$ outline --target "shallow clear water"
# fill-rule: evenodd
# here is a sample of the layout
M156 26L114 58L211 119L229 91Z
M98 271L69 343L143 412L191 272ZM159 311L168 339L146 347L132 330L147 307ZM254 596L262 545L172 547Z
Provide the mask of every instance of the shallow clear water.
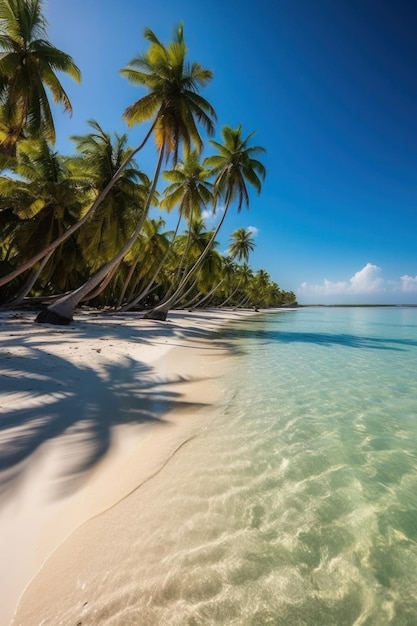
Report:
M379 308L311 309L259 317L224 333L223 338L232 341L238 354L224 384L234 394L224 412L178 456L170 470L176 476L171 493L166 494L177 529L165 556L166 578L163 586L147 584L149 619L158 623L213 624L358 625L417 624L417 309Z
M120 507L125 505L130 517L123 518L135 540L125 549L123 529L112 528L112 519L107 519L108 538L120 556L119 564L103 562L100 567L101 578L87 584L94 613L85 612L83 624L198 625L373 626L417 624L417 308L311 308L257 317L222 332L222 338L233 346L232 367L221 383L230 396L227 406L175 455L160 475L145 485L115 511L114 525L120 517Z

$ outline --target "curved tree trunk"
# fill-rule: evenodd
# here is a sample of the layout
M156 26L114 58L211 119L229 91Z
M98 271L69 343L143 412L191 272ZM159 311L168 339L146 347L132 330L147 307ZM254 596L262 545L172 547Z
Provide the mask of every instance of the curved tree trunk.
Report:
M220 308L226 305L236 293L237 293L241 286L241 281L240 281L236 288L233 290L231 294L227 297L225 301L220 304L219 307Z
M148 294L152 287L164 264L168 256L172 250L173 245L178 232L182 217L180 213L177 223L172 240L167 250L157 268L148 284L133 301L130 302L121 308L122 311L129 311L135 306Z
M129 269L129 271L125 281L123 285L122 290L117 302L116 309L120 309L127 289L132 278L138 263L138 262L137 258L132 264Z
M161 321L165 321L167 317L168 312L175 302L182 296L186 283L190 277L201 265L213 245L219 231L226 217L228 210L228 206L226 206L222 217L206 247L198 259L182 279L177 289L171 297L167 300L158 305L144 316L147 319L153 319Z
M140 233L147 216L156 187L161 169L165 151L164 146L162 146L159 156L153 180L140 222L131 236L119 252L94 275L87 280L82 286L77 289L40 312L35 321L39 323L49 323L59 325L67 325L72 321L74 310L83 299L97 286L105 279L108 274L115 266L119 264L136 240Z
M101 294L111 281L116 273L122 261L121 259L113 269L109 271L105 279L90 293L81 301L86 302L91 300Z
M142 142L138 147L134 149L121 165L110 181L101 192L83 217L56 239L36 255L5 276L0 277L0 285L1 287L32 267L36 263L41 260L47 255L52 252L64 242L75 232L88 221L99 206L122 175L128 164L133 158L142 148L146 143L153 132L154 124L153 124Z
M216 284L209 292L209 293L204 296L199 300L201 294L199 294L190 301L184 308L194 308L199 307L211 297L217 290L226 279L222 277L221 281ZM197 301L195 305L193 304Z
M33 270L19 293L15 298L4 305L1 308L11 309L21 304L22 302L28 295L38 279L42 271L54 252L55 251L50 251L42 260L37 270Z
M177 302L182 298L186 297L197 285L198 281L198 280L197 276L192 283L187 289L184 293L181 294L180 298L178 298ZM185 306L181 305L181 308L188 308Z

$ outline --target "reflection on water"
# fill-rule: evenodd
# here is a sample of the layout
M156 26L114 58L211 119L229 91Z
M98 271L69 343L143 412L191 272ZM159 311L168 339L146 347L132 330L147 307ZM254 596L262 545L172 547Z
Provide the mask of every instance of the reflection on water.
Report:
M112 545L112 551L91 549L77 571L76 579L67 578L66 588L77 587L78 602L62 600L62 611L54 623L77 623L74 619L82 616L82 624L215 625L356 626L417 625L417 309L311 309L267 317L227 333L241 348L223 385L235 392L228 406L173 458L161 474L106 515L107 545ZM90 572L90 558L100 565Z

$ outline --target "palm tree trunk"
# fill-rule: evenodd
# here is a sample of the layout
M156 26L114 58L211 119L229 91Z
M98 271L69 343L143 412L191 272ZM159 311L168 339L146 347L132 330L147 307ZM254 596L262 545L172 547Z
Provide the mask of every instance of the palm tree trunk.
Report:
M86 302L100 295L112 280L118 269L122 260L120 260L108 273L104 280L91 292L87 294L87 296L81 301Z
M172 296L161 304L157 306L144 316L147 319L153 319L163 321L165 321L169 310L182 294L185 284L189 278L201 265L211 248L227 214L228 208L227 204L221 219L207 245L203 252L194 264L182 279L177 289Z
M1 307L9 309L13 308L21 304L24 299L28 295L38 279L42 271L49 260L53 254L54 251L52 251L43 258L38 268L38 269L32 271L26 282L16 297Z
M250 296L245 295L241 301L236 305L236 308L243 308L244 306L249 304L250 300Z
M217 290L226 279L222 277L222 280L215 285L201 300L198 300L199 299L201 294L199 294L195 297L188 303L183 307L185 308L190 308L197 299L197 303L194 308L198 306L199 307L211 297Z
M135 242L141 231L148 214L159 176L165 153L165 146L163 145L160 150L159 156L153 180L143 212L140 222L129 239L116 255L81 286L77 289L40 312L35 321L39 323L49 323L59 325L67 325L72 321L74 311L80 301L84 299L107 275L123 258Z
M189 287L180 297L183 298L187 296L196 286L198 281L198 280L197 276L195 279ZM186 306L182 307L185 308L186 308ZM178 300L180 299L179 297Z
M147 286L140 293L135 299L124 306L121 310L123 311L127 311L137 305L139 301L143 299L148 293L152 287L164 264L168 256L172 250L173 245L178 232L182 217L179 213L179 218L177 222L176 228L170 244L160 263L157 268Z
M238 285L226 299L226 300L219 305L220 308L226 305L237 292L240 288L241 284L241 280Z
M142 148L146 144L154 129L153 123L141 144L130 153L106 186L101 192L83 217L37 254L14 270L5 276L0 277L0 286L5 285L18 276L32 267L36 263L44 258L48 254L52 252L88 221L99 206L122 175L127 166L132 159Z
M119 296L117 304L115 308L120 309L126 292L135 270L138 264L138 260L136 259L132 264L129 269L129 271L122 288L120 296Z

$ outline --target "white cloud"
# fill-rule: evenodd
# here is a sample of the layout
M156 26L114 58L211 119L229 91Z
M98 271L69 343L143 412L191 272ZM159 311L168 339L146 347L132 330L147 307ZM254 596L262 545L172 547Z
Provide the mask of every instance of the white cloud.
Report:
M370 293L383 290L383 280L380 276L381 267L368 263L362 270L356 272L350 280L350 293Z
M247 231L247 232L251 233L253 237L257 237L259 233L260 232L258 228L254 226L248 226Z
M214 213L212 209L206 209L202 211L201 215L202 219L208 222L217 223L221 218L224 212L225 208L224 206L218 206L215 212Z
M414 277L408 275L404 275L402 276L401 277L401 289L403 292L412 293L417 293L417 275Z
M213 213L212 210L210 210L206 209L202 211L201 214L202 219L206 221L207 220L211 219L213 217Z
M380 275L381 268L375 265L369 263L353 275L349 280L334 282L324 278L323 284L316 284L314 285L304 282L298 291L300 294L320 296L368 294L384 291L384 282Z

